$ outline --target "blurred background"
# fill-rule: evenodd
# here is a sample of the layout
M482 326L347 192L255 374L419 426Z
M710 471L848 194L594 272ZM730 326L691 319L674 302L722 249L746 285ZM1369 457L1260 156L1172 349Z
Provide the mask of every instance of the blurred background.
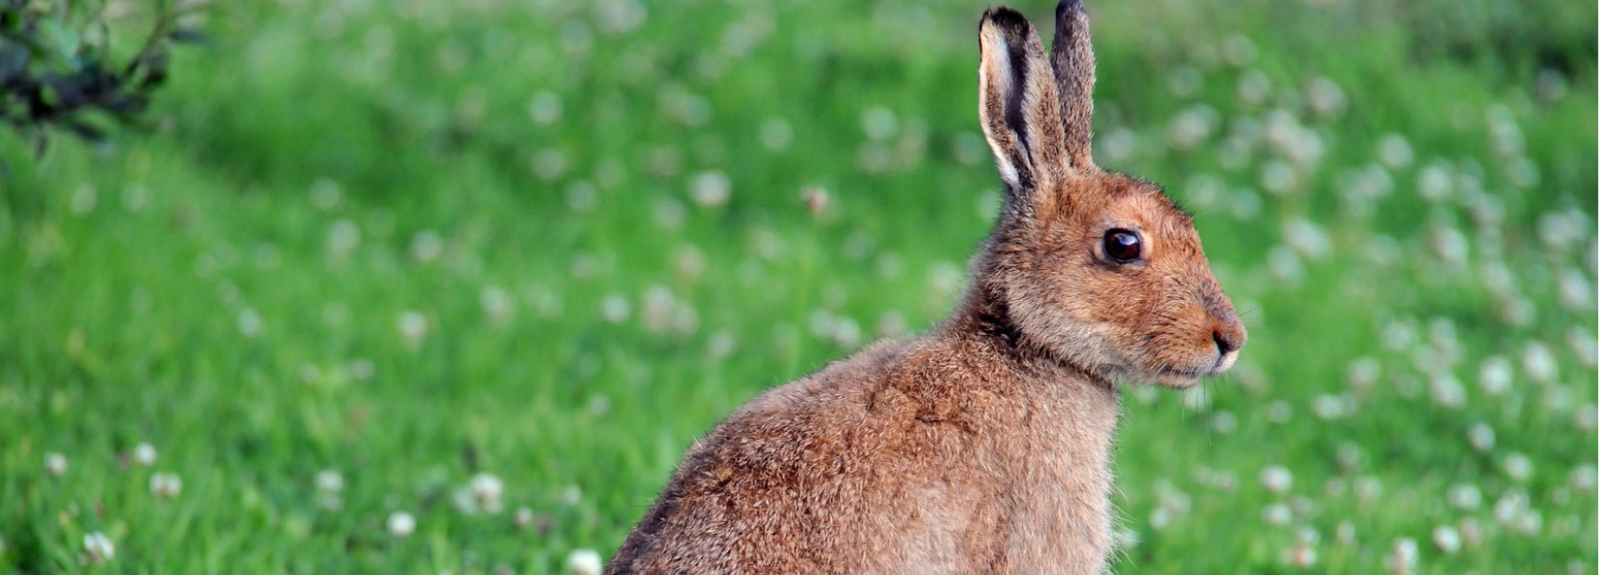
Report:
M966 260L993 221L1001 186L976 121L977 20L986 4L954 1L278 1L201 4L183 23L211 41L172 47L140 129L110 129L98 145L54 129L42 155L31 131L0 130L0 572L267 572L588 573L615 550L695 438L754 394L810 372L876 339L922 333L950 311L965 283ZM1187 392L1129 388L1117 451L1118 573L1594 573L1596 566L1596 8L1593 2L1482 0L1143 0L1089 2L1099 61L1095 152L1100 165L1157 181L1194 214L1215 272L1249 325L1251 341L1233 373ZM163 3L130 0L91 5L121 53L132 53ZM1018 4L1049 35L1052 3Z

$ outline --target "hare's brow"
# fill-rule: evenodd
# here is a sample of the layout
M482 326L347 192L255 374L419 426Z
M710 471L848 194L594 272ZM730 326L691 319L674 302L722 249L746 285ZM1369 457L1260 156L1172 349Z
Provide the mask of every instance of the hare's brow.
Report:
M1160 196L1165 199L1169 206L1189 221L1193 221L1194 217L1193 212L1186 208L1162 186L1156 185Z

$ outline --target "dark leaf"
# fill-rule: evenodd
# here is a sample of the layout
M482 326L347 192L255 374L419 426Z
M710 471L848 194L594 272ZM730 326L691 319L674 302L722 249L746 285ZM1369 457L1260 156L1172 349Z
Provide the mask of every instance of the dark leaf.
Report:
M65 127L72 132L81 138L92 143L98 144L106 142L106 135L104 131L83 121L69 121Z
M169 38L175 42L206 45L210 45L212 41L211 36L205 32L194 28L178 28L169 33Z

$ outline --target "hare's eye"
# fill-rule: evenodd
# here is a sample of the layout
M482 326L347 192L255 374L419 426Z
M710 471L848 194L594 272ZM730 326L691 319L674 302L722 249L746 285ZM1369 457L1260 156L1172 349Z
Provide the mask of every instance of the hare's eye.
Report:
M1103 249L1107 258L1117 263L1128 263L1140 259L1142 250L1141 239L1137 233L1126 229L1111 229L1106 232L1103 238Z

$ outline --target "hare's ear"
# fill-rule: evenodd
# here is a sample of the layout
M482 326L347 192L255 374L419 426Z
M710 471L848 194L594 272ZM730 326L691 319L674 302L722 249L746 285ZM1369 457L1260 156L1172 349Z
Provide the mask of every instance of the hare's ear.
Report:
M1095 64L1087 15L1081 0L1062 0L1056 8L1056 29L1051 55L1052 69L1058 85L1060 113L1064 123L1066 153L1071 167L1078 170L1092 169L1094 165L1091 154L1092 128L1091 124L1093 105L1092 94L1095 81Z
M979 110L982 127L988 142L996 157L1000 173L1008 185L1012 207L1031 212L1040 200L1048 201L1049 193L1039 193L1062 179L1066 166L1063 143L1064 138L1056 85L1039 39L1023 15L1007 7L995 7L985 12L980 25Z

